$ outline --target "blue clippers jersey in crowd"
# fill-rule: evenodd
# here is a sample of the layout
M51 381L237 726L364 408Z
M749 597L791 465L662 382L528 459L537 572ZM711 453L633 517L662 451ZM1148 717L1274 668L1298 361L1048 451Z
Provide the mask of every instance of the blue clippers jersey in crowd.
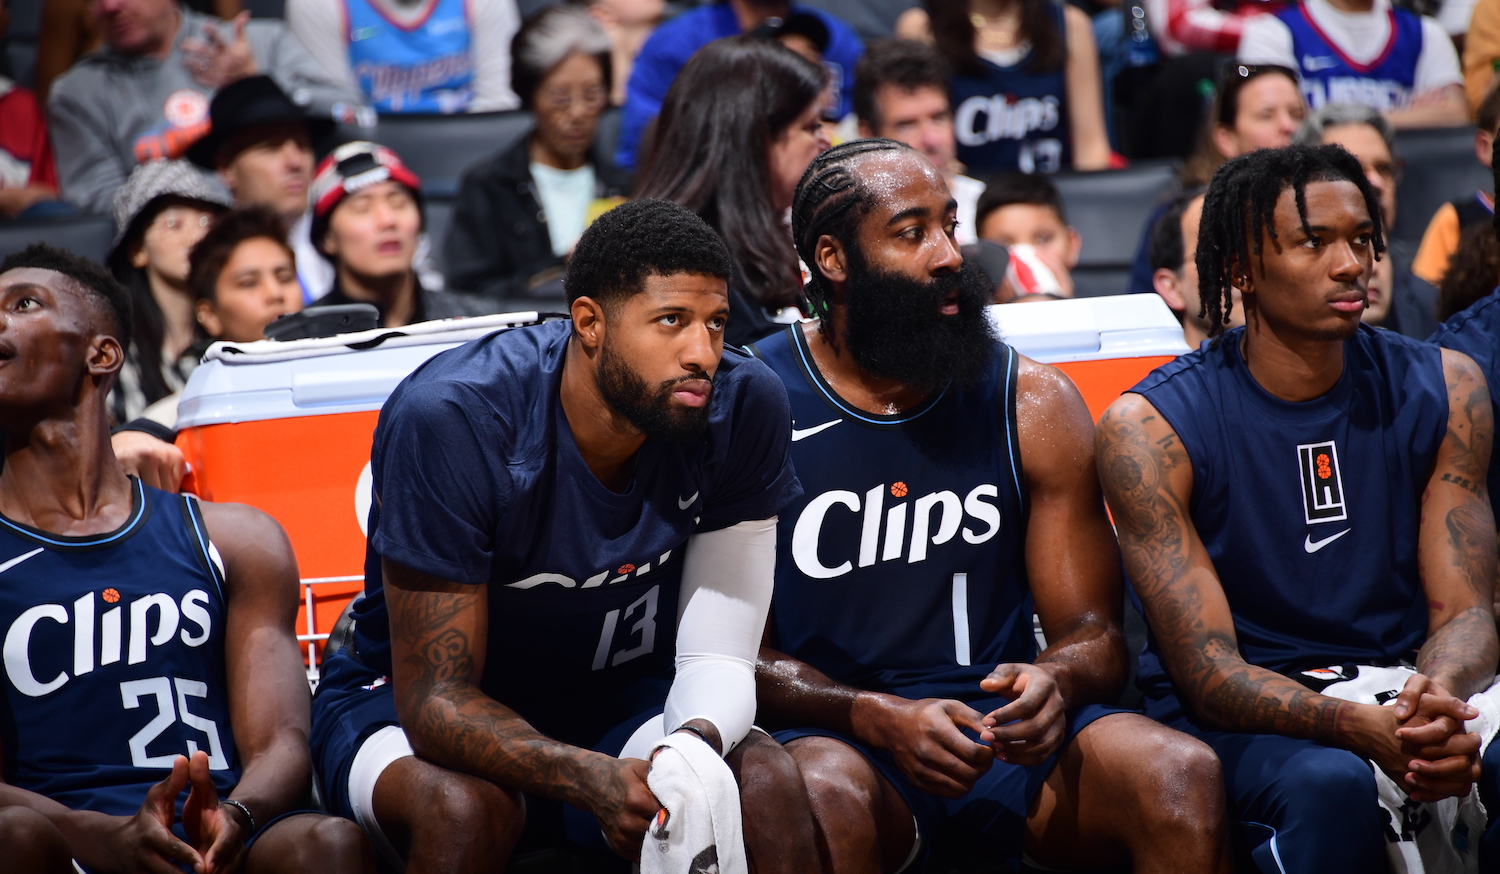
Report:
M1288 402L1272 396L1253 380L1238 349L1244 328L1227 331L1217 347L1208 344L1159 368L1131 390L1144 396L1173 428L1192 462L1191 518L1227 595L1241 654L1246 661L1285 674L1300 668L1345 663L1378 663L1413 656L1425 639L1429 619L1416 563L1421 499L1447 426L1448 400L1438 347L1363 326L1344 345L1344 372L1325 396L1308 402ZM1171 684L1162 670L1153 637L1141 659L1141 684L1149 696L1168 694Z
M219 576L208 555L206 533L194 499L167 494L132 481L135 504L130 519L113 533L66 538L0 519L0 627L6 628L3 651L6 679L0 722L5 782L47 796L71 808L124 816L138 811L150 787L164 779L176 756L207 751L214 781L224 795L239 781L240 766L232 735L225 674L225 601Z
M426 16L409 27L393 21L368 0L344 0L349 61L354 77L371 104L380 113L456 113L465 111L472 99L473 66L471 52L467 0L436 0Z
M949 88L953 107L958 159L967 166L970 176L1008 171L1052 173L1069 168L1072 163L1064 65L1043 73L1027 71L1030 55L1014 66L1001 67L981 57L984 76L954 75ZM1049 3L1060 37L1067 32L1061 3Z
M1309 105L1315 110L1328 103L1350 103L1369 107L1382 112L1407 106L1413 94L1418 60L1423 46L1423 31L1420 17L1405 9L1390 8L1390 34L1385 50L1367 65L1355 62L1324 34L1302 5L1298 4L1275 14L1289 28L1303 91Z
M893 416L870 415L840 400L813 366L801 326L756 344L755 350L786 384L793 414L792 453L805 493L780 515L773 615L780 649L849 685L916 698L930 696L968 700L988 695L977 685L998 663L1031 661L1035 652L1031 620L1033 610L1024 561L1025 508L1014 408L1018 356L1002 343L985 379L972 390L947 389L916 410Z
M492 335L432 358L399 386L382 411L371 454L375 500L370 513L366 595L355 610L357 657L372 670L390 673L389 629L381 585L380 557L456 583L488 584L489 636L482 689L553 738L586 745L613 725L600 714L617 714L616 722L662 703L673 676L683 548L691 534L773 516L799 491L789 458L785 391L763 364L727 348L714 379L708 430L691 444L648 439L638 452L634 481L623 495L606 490L585 464L561 408L559 385L572 322L562 321Z
M1496 420L1500 421L1500 384L1500 288L1464 310L1454 315L1429 338L1429 342L1463 353L1475 360L1488 382L1492 402L1496 410ZM1487 479L1490 499L1493 504L1500 493L1500 452L1492 452Z

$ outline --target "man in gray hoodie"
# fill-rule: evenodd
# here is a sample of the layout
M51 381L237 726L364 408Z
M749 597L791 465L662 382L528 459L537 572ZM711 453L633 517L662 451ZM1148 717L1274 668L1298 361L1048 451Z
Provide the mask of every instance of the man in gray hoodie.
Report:
M249 21L246 13L228 23L177 5L173 0L97 0L94 5L106 45L80 59L52 88L48 109L62 195L85 210L106 213L113 194L137 164L157 158L176 158L209 129L208 105L217 88L261 72L269 73L298 106L348 123L370 116L356 91L331 78L279 21Z

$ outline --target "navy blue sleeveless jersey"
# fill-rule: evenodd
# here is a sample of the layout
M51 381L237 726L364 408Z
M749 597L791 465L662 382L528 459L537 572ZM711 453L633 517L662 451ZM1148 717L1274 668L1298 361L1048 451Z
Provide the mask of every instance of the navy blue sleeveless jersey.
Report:
M5 695L0 700L0 733L6 782L51 798L71 808L124 816L138 811L150 787L167 776L177 755L208 752L212 777L224 795L239 781L240 765L232 737L225 671L225 602L219 570L210 557L206 532L194 499L167 494L132 481L134 505L130 519L115 532L87 537L66 537L43 532L0 517L0 627L4 628Z
M778 648L845 684L914 698L930 696L966 700L988 697L977 684L1000 662L1028 662L1036 655L1031 622L1033 608L1024 562L1025 500L1014 414L1018 354L1002 343L982 382L970 390L948 389L916 409L894 416L872 415L848 405L829 388L813 364L801 326L793 326L753 348L785 383L792 408L792 455L805 493L780 514L773 614Z
M950 82L950 97L954 112L958 158L973 176L1008 171L1051 173L1071 168L1072 158L1064 64L1051 71L1034 72L1027 69L1033 58L1029 55L1014 66L1002 67L981 57L984 75L956 74ZM1065 39L1066 29L1062 3L1052 1L1049 5L1060 38Z
M1488 384L1496 420L1500 419L1500 372L1500 290L1499 288L1442 324L1429 340L1437 345L1466 354L1478 364ZM1487 480L1490 499L1493 505L1500 493L1500 452L1492 452Z
M663 702L674 675L675 640L684 545L692 534L773 516L800 491L789 458L785 391L762 363L727 347L715 377L707 432L691 444L647 439L638 454L634 481L622 495L607 490L585 465L559 402L559 385L572 322L562 321L495 334L436 356L401 383L382 410L372 449L373 500L369 520L365 596L355 610L356 655L369 669L390 674L389 628L382 588L380 558L457 583L488 586L489 634L482 689L551 737L585 746L615 723Z
M1390 33L1386 47L1378 57L1363 65L1348 57L1317 25L1302 4L1298 3L1275 14L1290 30L1303 92L1309 106L1315 109L1329 103L1346 103L1366 106L1382 112L1405 107L1410 103L1416 80L1417 63L1423 47L1423 31L1420 17L1405 9L1390 7Z
M1325 396L1308 402L1285 402L1262 389L1249 372L1239 351L1243 327L1157 369L1131 390L1145 397L1174 429L1192 463L1191 517L1227 596L1241 653L1247 662L1285 674L1301 668L1344 663L1379 663L1411 658L1426 639L1427 611L1417 565L1420 502L1446 431L1449 406L1438 347L1365 326L1344 343L1344 372ZM1171 694L1153 637L1141 659L1140 681L1149 698Z

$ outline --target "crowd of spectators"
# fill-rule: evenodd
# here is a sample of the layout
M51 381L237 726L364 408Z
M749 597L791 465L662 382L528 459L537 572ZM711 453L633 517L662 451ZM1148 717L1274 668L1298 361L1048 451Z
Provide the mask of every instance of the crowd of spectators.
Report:
M29 222L68 212L113 213L117 227L109 266L134 291L141 336L114 403L124 420L180 387L214 301L189 291L185 251L228 207L268 209L285 229L300 306L358 301L375 304L382 324L557 301L573 244L595 216L630 196L662 197L689 207L725 236L735 260L731 341L749 342L808 312L786 218L792 190L811 159L832 144L860 137L894 138L918 149L943 172L958 206L957 240L970 247L982 239L1011 248L1031 290L1071 297L1083 242L1048 173L1113 169L1163 156L1140 144L1143 125L1180 144L1176 183L1137 225L1111 229L1139 242L1130 280L1119 292L1159 293L1176 312L1195 310L1190 278L1194 197L1228 158L1294 142L1338 142L1360 159L1393 227L1402 165L1393 130L1474 124L1475 156L1487 167L1500 117L1500 0L1301 0L1297 2L1170 0L928 0L920 5L735 0L671 9L661 0L583 0L518 6L513 0L288 0L282 20L249 16L238 0L32 0L42 5L35 69L0 79L0 220ZM1486 234L1494 199L1482 188L1440 206L1418 246L1396 238L1374 281L1369 323L1424 337L1443 313L1494 285L1495 243ZM442 234L428 239L423 185L405 157L377 143L380 117L519 110L530 120L526 132L469 167L452 167ZM1022 290L997 278L999 300ZM0 0L0 29L15 1Z

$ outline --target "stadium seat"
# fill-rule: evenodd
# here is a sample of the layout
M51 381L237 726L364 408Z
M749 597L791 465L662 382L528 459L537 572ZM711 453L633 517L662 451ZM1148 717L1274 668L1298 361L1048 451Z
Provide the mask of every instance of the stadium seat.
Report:
M44 242L102 262L108 253L114 232L112 220L107 216L86 215L69 218L49 220L0 222L0 258L19 251L34 242Z
M342 131L348 139L365 139L382 144L395 151L422 180L424 193L433 196L451 196L456 190L462 171L479 160L511 145L531 127L531 113L520 111L455 115L382 115L373 131L347 127Z
M1449 128L1397 131L1396 150L1405 165L1405 172L1397 193L1397 217L1390 235L1394 238L1418 242L1435 212L1444 202L1472 195L1477 189L1492 190L1491 172L1478 163L1474 149L1474 128L1470 126Z
M11 78L24 87L34 87L35 61L40 34L42 0L9 0L8 6L10 19L3 43L6 64Z
M1174 187L1179 162L1164 160L1139 163L1127 169L1092 172L1059 173L1052 177L1067 207L1069 223L1077 229L1083 241L1079 264L1072 272L1077 297L1090 297L1125 293L1128 289L1130 271L1146 222L1159 203Z
M454 203L451 195L439 194L428 194L424 196L425 202L424 208L426 224L425 233L431 245L430 257L433 265L439 272L446 273L446 266L443 259L443 245L453 215Z
M284 18L285 0L242 0L242 8L251 13L253 19L268 19L272 18L279 19Z

